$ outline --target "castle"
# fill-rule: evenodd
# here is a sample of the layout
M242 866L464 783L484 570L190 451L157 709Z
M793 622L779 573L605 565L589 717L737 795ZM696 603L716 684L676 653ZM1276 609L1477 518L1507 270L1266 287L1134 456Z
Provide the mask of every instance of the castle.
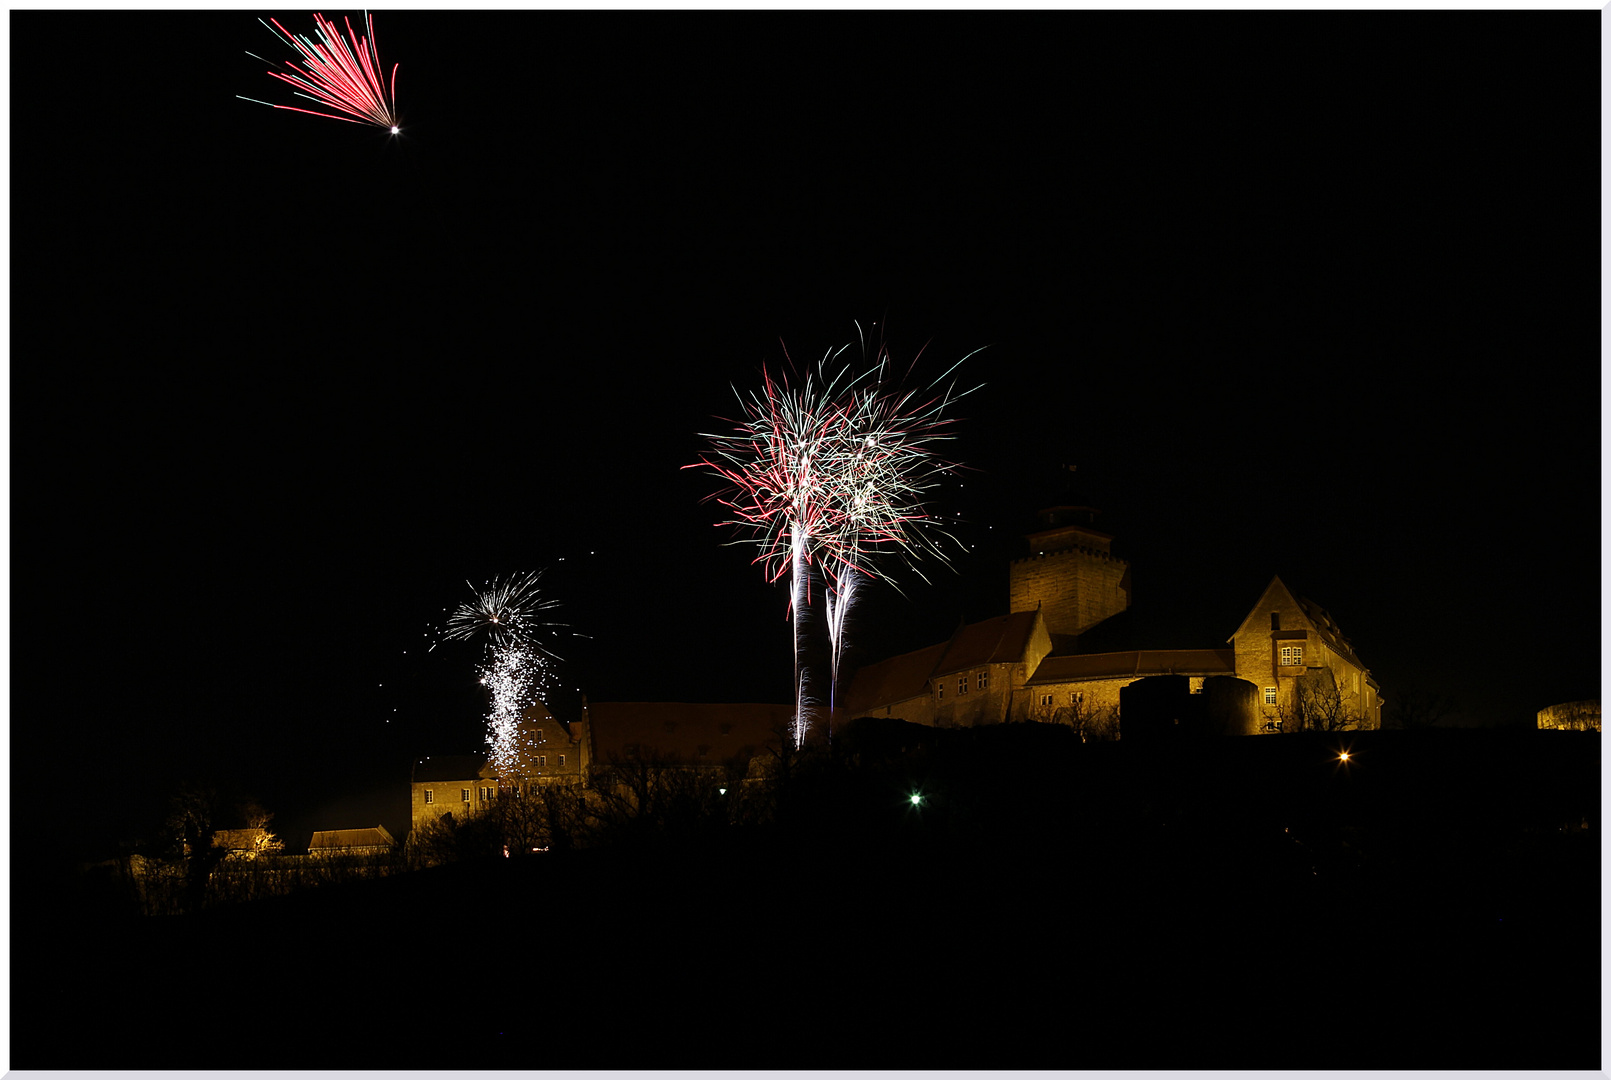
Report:
M1215 731L1233 735L1286 730L1321 706L1329 708L1328 723L1358 729L1379 729L1382 699L1379 686L1327 611L1273 578L1226 641L1203 648L1100 650L1101 630L1131 608L1131 568L1111 551L1113 536L1094 528L1098 510L1088 505L1059 505L1040 511L1041 528L1027 535L1029 554L1009 564L1009 614L958 627L946 641L860 668L852 677L833 722L879 715L935 727L968 727L1007 722L1063 723L1099 737L1118 737L1127 695L1135 703L1169 701L1171 693L1197 699L1205 708L1192 710L1188 701L1170 701L1171 712L1216 715ZM520 794L535 785L581 781L595 762L675 758L688 766L713 768L757 757L767 745L776 747L793 714L788 704L586 703L579 718L560 721L540 702L524 710L530 738L516 777L499 777L483 755L429 758L415 764L412 778L412 819L415 827L451 812L476 810L504 793ZM1143 730L1135 715L1123 731Z
M1009 565L1009 615L960 626L948 641L867 666L856 673L845 697L848 716L888 716L930 726L959 727L1014 721L1104 724L1118 730L1123 690L1145 678L1166 675L1184 679L1185 693L1234 696L1251 705L1237 710L1244 718L1224 730L1248 734L1279 731L1323 701L1331 707L1331 720L1364 729L1380 727L1381 689L1325 608L1294 593L1276 576L1223 644L1197 649L1140 649L1097 651L1081 648L1082 639L1131 607L1131 568L1111 551L1113 536L1095 529L1096 508L1065 504L1040 511L1040 529L1027 535L1029 554Z

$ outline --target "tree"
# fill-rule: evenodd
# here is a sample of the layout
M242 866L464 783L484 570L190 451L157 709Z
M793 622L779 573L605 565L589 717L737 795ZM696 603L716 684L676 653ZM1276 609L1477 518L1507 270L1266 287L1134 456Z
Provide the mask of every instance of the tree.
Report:
M1451 696L1434 692L1422 686L1411 685L1402 692L1387 700L1387 713L1396 720L1398 726L1406 730L1424 729L1436 726L1455 710L1457 703Z
M216 790L210 786L195 782L185 782L172 797L166 821L169 836L177 842L184 861L185 906L188 911L199 911L205 902L207 884L212 872L223 859L227 853L213 844L219 799Z
M1081 691L1073 697L1071 704L1054 708L1047 706L1036 706L1031 718L1073 728L1082 743L1116 741L1119 731L1119 708L1115 705L1098 705L1087 701L1085 694Z
M1338 683L1330 667L1310 668L1296 683L1295 691L1288 700L1273 707L1284 732L1302 732L1307 731L1330 732L1361 729L1366 727L1357 694L1344 690ZM1266 706L1266 715L1272 710Z

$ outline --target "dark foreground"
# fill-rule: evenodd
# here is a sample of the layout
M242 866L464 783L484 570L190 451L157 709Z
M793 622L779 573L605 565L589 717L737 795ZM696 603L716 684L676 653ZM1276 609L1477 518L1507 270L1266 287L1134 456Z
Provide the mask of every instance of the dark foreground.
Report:
M785 828L688 844L486 860L182 918L138 919L78 896L27 895L27 873L13 866L13 1064L34 1069L1044 1068L1089 1069L1591 1069L1600 1068L1599 735L1564 732L1381 732L1347 737L1353 761L1342 766L1334 739L1293 736L1165 746L1078 746L1059 731L1019 729L868 740L855 768L798 780Z

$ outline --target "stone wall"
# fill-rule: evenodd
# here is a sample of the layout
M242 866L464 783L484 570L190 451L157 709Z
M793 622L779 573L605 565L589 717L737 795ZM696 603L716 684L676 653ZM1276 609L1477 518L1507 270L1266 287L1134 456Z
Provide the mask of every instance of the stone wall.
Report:
M1129 563L1104 552L1085 547L1074 547L1059 551L1049 551L1011 562L1009 570L1009 596L1011 612L1034 611L1039 607L1055 646L1061 648L1067 640L1129 607Z

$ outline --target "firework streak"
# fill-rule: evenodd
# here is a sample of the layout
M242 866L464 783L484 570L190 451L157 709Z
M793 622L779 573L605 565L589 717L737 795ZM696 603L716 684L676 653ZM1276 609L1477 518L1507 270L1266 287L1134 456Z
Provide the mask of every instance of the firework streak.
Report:
M318 14L314 15L320 43L300 35L293 37L275 19L263 25L278 33L282 40L302 56L305 67L289 60L282 65L290 74L272 71L266 73L298 89L294 94L341 111L344 115L266 102L237 95L241 99L292 111L383 127L395 134L400 129L395 107L395 78L398 65L394 64L388 85L382 86L372 16L366 15L368 38L357 37L346 18L348 41L343 41L335 24ZM274 63L247 52L256 59Z
M870 363L857 375L841 360L849 346L828 353L797 389L763 369L763 391L739 402L745 413L730 435L708 435L712 448L690 467L705 467L726 484L713 498L735 516L717 524L735 526L760 548L754 562L763 565L768 582L791 575L789 610L794 619L796 683L795 741L801 746L810 723L807 711L816 704L800 668L801 608L809 602L810 567L818 567L826 579L828 624L833 658L832 686L837 683L845 620L860 578L875 579L871 566L881 554L897 555L914 569L921 553L946 559L938 520L925 509L925 498L941 477L961 467L934 454L933 443L951 438L943 411L961 395L934 389L957 369L955 364L922 393L897 389L888 350L880 343Z

